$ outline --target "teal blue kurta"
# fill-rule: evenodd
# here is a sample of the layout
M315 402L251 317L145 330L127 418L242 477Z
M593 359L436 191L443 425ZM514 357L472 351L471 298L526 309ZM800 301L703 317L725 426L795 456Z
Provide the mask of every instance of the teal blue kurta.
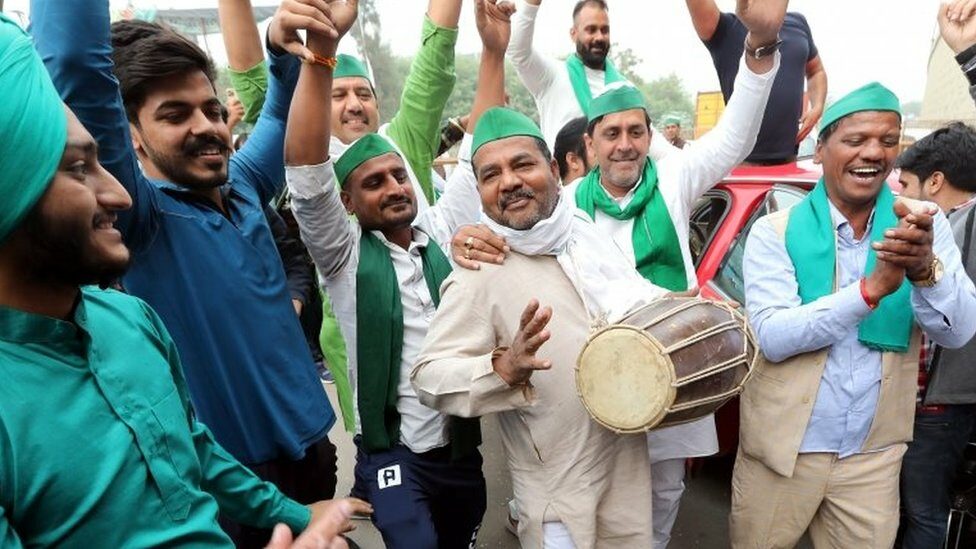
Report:
M84 288L71 323L0 306L0 547L35 546L79 547L232 546L217 524L218 509L238 522L264 528L283 521L297 531L307 526L309 511L251 473L215 442L209 430L194 418L175 345L157 315L143 301L117 292Z

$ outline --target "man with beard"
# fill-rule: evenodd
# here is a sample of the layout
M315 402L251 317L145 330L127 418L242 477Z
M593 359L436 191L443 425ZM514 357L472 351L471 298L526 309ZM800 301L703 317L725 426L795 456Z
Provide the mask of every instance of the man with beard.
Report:
M326 436L336 418L316 376L315 368L287 290L284 272L262 209L284 182L282 154L285 122L299 62L282 52L300 27L324 28L321 18L302 15L318 9L292 0L284 3L269 28L271 79L264 112L245 146L228 162L228 134L213 84L213 65L198 46L172 31L149 23L117 23L110 41L108 3L103 0L64 2L37 0L31 5L32 29L39 50L60 93L98 142L100 159L133 197L133 208L118 214L118 227L135 260L122 280L125 289L148 302L166 323L183 358L190 395L199 417L213 430L216 440L240 461L302 504L332 497L335 485L335 449ZM243 546L263 546L271 532L226 524L234 539Z
M959 348L976 333L976 290L962 266L948 221L934 204L896 201L885 180L895 163L899 147L901 121L898 97L876 82L845 95L824 112L815 158L825 173L815 188L799 204L757 220L748 236L743 263L747 312L764 357L741 397L740 445L733 476L731 534L732 547L792 547L808 529L815 547L892 547L899 519L899 473L907 443L912 437L918 377L920 331L942 347Z
M764 165L785 163L795 160L799 143L809 134L822 114L827 94L827 76L812 37L811 29L804 16L796 12L789 12L786 16L779 36L782 67L777 76L756 144L746 161ZM695 29L711 55L720 83L726 103L732 94L741 56L754 51L758 44L745 41L748 29L734 13L722 13L714 0L685 0Z
M484 211L482 222L507 241L512 250L503 264L483 264L480 270L456 269L442 286L442 300L411 376L421 402L444 413L471 418L497 412L518 510L518 534L523 547L582 548L651 546L650 468L644 435L616 435L590 419L577 394L572 365L594 325L614 320L666 292L641 278L615 246L607 246L605 236L562 194L556 165L537 126L525 116L504 108L493 108L483 115L475 128L472 163Z
M572 27L569 34L575 45L576 52L563 61L547 58L533 47L534 28L542 0L526 0L519 5L512 24L512 38L508 52L519 77L535 100L539 111L540 128L550 149L554 146L557 132L573 119L587 114L592 98L601 93L608 84L625 80L608 58L611 43L608 6L605 0L579 0L574 7ZM652 156L657 159L673 149L662 140L652 149Z
M388 547L465 547L474 540L487 502L479 451L480 429L478 420L450 417L422 405L410 384L409 375L440 299L441 284L452 268L440 246L447 246L459 224L478 221L481 208L474 181L462 177L450 182L441 200L418 215L415 189L408 178L406 163L389 141L376 134L366 134L333 160L323 145L329 141L330 109L316 98L328 96L331 84L329 71L306 65L300 78L291 117L301 117L305 124L290 123L286 143L287 176L293 206L304 240L313 256L336 315L348 352L348 378L352 384L357 448L354 492L375 507L374 521ZM483 43L478 87L470 120L475 122L487 107L504 101L504 58L513 4L491 0L476 0L476 20ZM336 42L315 37L308 42L325 58L334 55ZM462 142L462 164L470 156L470 135Z
M566 189L573 202L593 219L597 227L627 255L632 267L651 282L672 291L686 291L698 285L689 247L689 213L698 199L749 154L756 139L764 109L778 69L779 55L771 51L760 59L745 55L736 83L735 91L718 125L692 147L655 161L648 154L650 143L663 137L652 136L642 95L634 86L617 82L591 102L586 142L597 158L597 167L582 180ZM654 547L665 548L684 492L685 458L708 456L719 450L713 417L708 416L697 421L649 432L647 438L652 468ZM749 39L758 44L774 43L786 8L787 0L739 1L737 11L750 32Z
M6 90L0 112L0 233L0 398L0 542L1 546L102 547L142 546L231 547L231 541L217 525L218 510L240 522L266 528L282 521L298 533L315 515L347 522L350 510L369 511L368 505L353 500L302 506L250 472L221 447L193 413L176 348L157 314L140 299L87 285L104 285L124 273L131 255L114 223L133 204L125 188L97 162L98 145L70 110L64 106L28 36L13 22L0 14L0 85Z

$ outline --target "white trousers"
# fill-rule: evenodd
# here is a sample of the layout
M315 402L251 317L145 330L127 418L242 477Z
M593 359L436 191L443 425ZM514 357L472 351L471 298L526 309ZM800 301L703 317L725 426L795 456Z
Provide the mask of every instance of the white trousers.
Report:
M652 486L652 510L653 544L654 549L666 549L671 537L671 531L677 516L681 497L684 491L685 459L678 458L661 461L651 464Z
M562 522L545 522L543 525L543 549L576 549L575 545L569 531Z

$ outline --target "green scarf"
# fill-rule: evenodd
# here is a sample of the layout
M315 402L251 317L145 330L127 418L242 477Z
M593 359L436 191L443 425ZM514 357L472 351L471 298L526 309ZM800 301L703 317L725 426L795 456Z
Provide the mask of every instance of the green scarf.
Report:
M584 115L588 116L590 104L593 98L586 75L584 64L577 54L569 56L566 61L569 77L576 97ZM605 78L604 83L608 84L619 81L624 81L625 79L619 72L611 61L607 58L604 65Z
M822 177L812 192L790 211L785 237L786 248L795 268L800 297L803 304L809 303L834 292L836 264L836 235L825 185ZM907 352L913 323L910 284L905 280L897 291L883 298L876 309L859 323L859 341L869 348L887 352ZM887 185L883 185L877 198L870 238L871 242L884 240L884 231L897 225L898 221L893 209L894 196ZM865 269L865 276L873 271L876 260L876 252L871 248L868 253Z
M360 259L357 272L357 397L365 452L388 450L399 442L400 420L397 405L403 338L403 314L399 285L389 251L379 239L364 229L360 242ZM452 270L447 258L436 244L432 243L421 249L424 277L436 307L440 300L439 288ZM450 437L453 457L459 458L473 451L481 443L479 418L451 418L450 422Z
M656 168L650 157L645 163L642 179L637 187L633 198L626 208L621 209L602 187L598 168L591 171L578 185L575 196L577 206L594 219L596 209L617 220L634 220L632 237L637 269L643 277L656 285L672 291L687 291L687 275L676 231L658 187Z

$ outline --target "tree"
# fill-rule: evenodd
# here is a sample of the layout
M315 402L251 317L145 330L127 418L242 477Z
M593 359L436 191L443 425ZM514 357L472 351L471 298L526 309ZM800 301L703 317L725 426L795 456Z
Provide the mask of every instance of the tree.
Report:
M388 122L398 110L400 98L403 90L403 85L409 70L409 64L394 56L390 47L383 39L380 17L374 0L359 0L358 22L350 31L357 41L360 57L368 61L373 73L381 122Z
M637 68L643 63L643 59L630 48L621 48L615 43L611 49L611 57L614 65L621 74L623 76L637 87L642 88L645 86L645 82L636 72Z
M694 105L689 94L685 88L682 80L674 72L666 76L655 79L641 87L647 102L647 110L653 121L657 122L665 116L672 115L679 117L686 123L693 120Z

